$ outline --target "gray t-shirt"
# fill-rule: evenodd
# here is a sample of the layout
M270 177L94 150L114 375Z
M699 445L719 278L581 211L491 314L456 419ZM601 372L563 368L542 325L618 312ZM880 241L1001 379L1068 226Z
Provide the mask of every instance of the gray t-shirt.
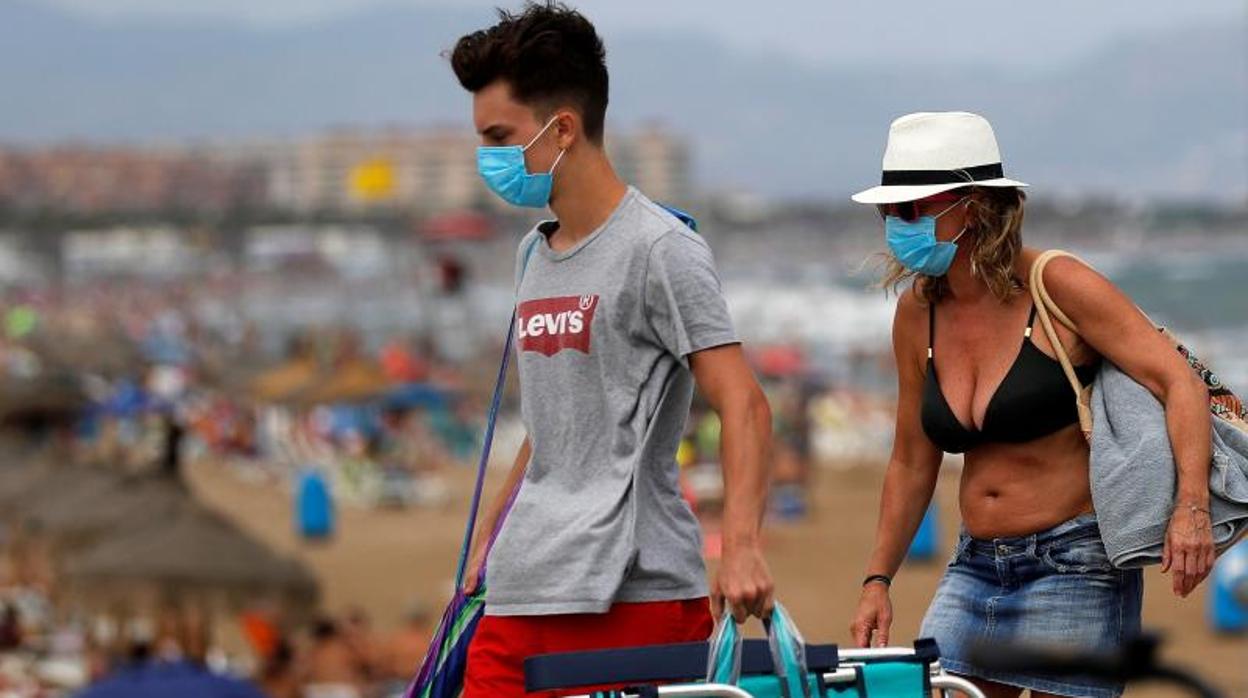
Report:
M708 244L671 214L631 187L607 222L574 248L556 254L546 240L558 224L543 223L522 239L517 260L518 296L517 345L522 413L533 451L518 496L492 551L487 569L487 614L500 616L606 612L612 603L691 599L708 594L698 523L680 493L675 455L689 412L694 385L686 356L700 350L737 342ZM526 270L521 268L529 245L534 245Z

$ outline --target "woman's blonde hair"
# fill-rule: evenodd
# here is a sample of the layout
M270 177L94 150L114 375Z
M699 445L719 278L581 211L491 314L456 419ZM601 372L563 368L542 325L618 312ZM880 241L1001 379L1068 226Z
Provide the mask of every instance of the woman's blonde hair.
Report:
M967 230L958 244L965 246L969 245L972 275L983 281L997 299L1004 300L1026 288L1015 273L1015 263L1022 248L1021 231L1024 215L1025 194L1017 187L969 187L954 192L972 197L967 209ZM882 254L884 271L879 286L896 292L899 286L908 279L915 278L914 288L920 299L927 303L935 303L947 296L950 292L947 278L922 275L906 268L889 252Z

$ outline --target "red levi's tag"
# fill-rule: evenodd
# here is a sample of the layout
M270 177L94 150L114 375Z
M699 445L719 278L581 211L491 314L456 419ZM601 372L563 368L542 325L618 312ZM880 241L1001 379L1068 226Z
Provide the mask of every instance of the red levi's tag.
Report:
M552 356L564 349L574 349L586 354L590 353L591 332L592 322L598 303L598 295L583 295L548 298L528 301L519 304L518 323L519 349L524 352L538 352L546 356Z

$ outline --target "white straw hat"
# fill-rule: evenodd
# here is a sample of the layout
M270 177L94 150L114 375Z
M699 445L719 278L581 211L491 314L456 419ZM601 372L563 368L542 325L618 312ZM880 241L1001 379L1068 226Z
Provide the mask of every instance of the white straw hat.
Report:
M884 158L881 185L853 194L852 199L858 203L871 204L895 203L916 200L968 185L995 187L1026 187L1025 183L1005 178L996 138L988 121L980 115L966 112L919 112L902 116L891 123Z

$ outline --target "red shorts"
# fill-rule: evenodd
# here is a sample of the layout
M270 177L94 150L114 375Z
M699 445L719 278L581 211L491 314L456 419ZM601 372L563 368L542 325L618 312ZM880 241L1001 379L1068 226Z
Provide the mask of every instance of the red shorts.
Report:
M470 645L465 675L465 686L461 698L542 698L620 688L624 686L591 686L556 692L524 693L523 660L532 656L551 653L684 642L704 641L710 636L714 625L706 597L692 600L636 603L615 603L606 614L576 614L541 616L485 616L479 623Z

